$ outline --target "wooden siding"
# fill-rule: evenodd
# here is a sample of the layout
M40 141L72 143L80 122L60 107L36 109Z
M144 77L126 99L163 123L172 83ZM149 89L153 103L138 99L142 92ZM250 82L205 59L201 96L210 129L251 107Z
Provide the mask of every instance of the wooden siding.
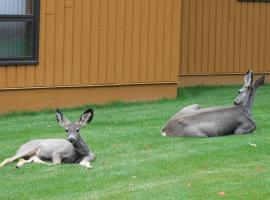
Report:
M246 3L235 0L182 0L182 27L181 50L181 63L179 67L180 83L181 81L181 76L192 75L238 74L246 72L247 69L252 68L254 72L260 73L263 72L270 72L270 3Z
M72 86L123 84L165 82L176 82L179 65L180 48L181 0L56 0L41 0L40 27L40 63L35 66L0 66L0 89L17 88L22 88Z

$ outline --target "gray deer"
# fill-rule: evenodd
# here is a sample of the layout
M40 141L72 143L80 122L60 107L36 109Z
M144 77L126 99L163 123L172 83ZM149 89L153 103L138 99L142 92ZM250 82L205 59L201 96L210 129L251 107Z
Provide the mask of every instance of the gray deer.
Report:
M72 123L57 109L56 112L56 118L59 124L64 127L66 131L68 136L67 140L61 139L42 139L32 140L22 145L18 150L15 155L11 157L6 159L0 164L0 168L4 167L7 164L19 159L19 160L16 166L18 168L22 167L26 163L34 162L35 163L50 164L44 161L52 161L53 164L68 163L78 163L83 166L87 168L92 168L90 162L96 158L90 151L87 145L80 135L79 131L82 126L88 123L92 120L93 116L93 110L91 109L86 110L81 116L78 122Z
M250 69L246 74L244 80L244 85L239 91L239 95L234 102L234 106L228 107L218 107L202 108L197 104L192 105L185 107L173 116L162 128L161 133L164 136L186 136L203 137L207 137L222 136L232 134L241 134L252 133L256 128L255 122L252 117L252 109L256 91L258 88L264 84L265 75L262 76L255 81L254 85L252 84L253 80L253 75Z

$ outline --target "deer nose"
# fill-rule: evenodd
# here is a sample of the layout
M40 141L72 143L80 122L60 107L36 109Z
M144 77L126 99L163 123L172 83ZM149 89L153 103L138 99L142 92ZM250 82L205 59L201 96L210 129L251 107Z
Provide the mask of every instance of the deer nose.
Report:
M75 138L73 137L69 137L68 140L69 142L74 143L75 142Z

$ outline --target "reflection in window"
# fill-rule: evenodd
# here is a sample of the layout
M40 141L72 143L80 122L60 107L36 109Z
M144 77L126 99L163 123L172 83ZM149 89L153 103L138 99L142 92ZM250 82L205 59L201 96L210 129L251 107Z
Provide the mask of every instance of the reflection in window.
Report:
M0 14L3 15L19 15L32 14L33 7L32 0L0 0Z
M19 57L28 57L32 55L32 39L31 41L32 35L32 27L33 27L31 22L0 22L0 58Z

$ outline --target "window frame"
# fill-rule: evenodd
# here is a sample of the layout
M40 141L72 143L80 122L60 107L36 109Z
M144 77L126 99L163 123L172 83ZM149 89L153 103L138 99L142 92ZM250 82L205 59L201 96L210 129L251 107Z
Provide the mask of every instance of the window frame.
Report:
M19 57L0 58L0 66L13 65L34 65L39 63L39 34L40 14L40 0L32 0L33 6L33 13L31 14L14 14L8 15L10 14L0 14L0 22L32 22L33 26L32 37L33 42L32 45L32 51L33 51L31 56Z
M239 2L243 2L244 4L244 2L249 3L270 3L270 0L238 0Z

